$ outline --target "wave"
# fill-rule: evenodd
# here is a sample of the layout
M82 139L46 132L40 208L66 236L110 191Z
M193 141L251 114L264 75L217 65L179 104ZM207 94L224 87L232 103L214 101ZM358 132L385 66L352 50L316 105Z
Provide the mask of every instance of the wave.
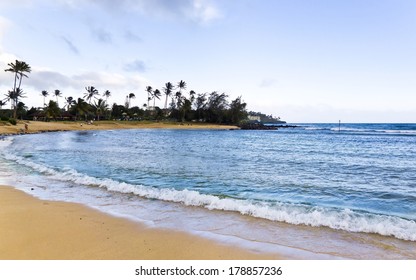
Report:
M211 210L231 211L258 218L298 225L304 225L316 227L325 227L352 232L373 233L405 240L416 241L416 222L399 217L360 212L348 209L327 208L316 206L309 206L300 204L276 202L258 202L204 194L191 190L181 190L151 187L126 183L107 178L98 178L82 174L72 169L56 170L51 167L33 162L25 158L5 153L6 158L31 168L53 180L90 187L98 187L109 191L128 194L133 194L143 198L179 203L188 206L202 207Z
M12 144L14 138L12 137L4 137L0 136L0 148L3 149Z
M331 129L332 128L317 127L305 127L304 130L311 130L326 131L330 131Z
M348 132L367 133L376 133L395 134L414 135L416 135L416 131L414 130L403 130L383 129L367 129L361 128L363 129L355 128L342 128L341 126L341 129L333 127L328 130L339 132L338 131L344 132Z
M334 127L314 126L306 126L302 128L307 131L327 131L336 132L353 133L357 133L362 134L360 133L371 134L380 134L399 135L416 136L416 130L404 129L382 129L360 128L341 127L340 129L338 126Z

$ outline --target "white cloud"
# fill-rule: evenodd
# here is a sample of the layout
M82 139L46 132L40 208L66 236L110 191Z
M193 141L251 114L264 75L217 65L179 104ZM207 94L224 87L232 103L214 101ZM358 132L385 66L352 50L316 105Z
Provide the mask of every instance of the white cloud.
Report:
M79 8L86 4L93 4L104 8L111 11L113 13L118 11L125 12L137 12L145 16L152 17L164 18L184 19L203 24L206 24L223 16L217 6L215 5L213 0L120 0L116 1L112 0L58 0L61 4L68 8L81 9Z
M46 68L40 68L32 65L32 71L28 76L30 77L23 81L23 88L29 97L24 102L31 106L40 106L44 103L40 93L43 89L52 92L56 89L61 90L66 97L71 96L75 98L82 97L85 91L85 87L90 86L94 86L99 90L100 94L106 90L110 90L113 96L111 102L115 102L119 104L123 104L125 95L130 92L135 92L137 97L139 92L144 92L144 88L148 81L139 75L122 75L117 73L107 72L86 72L76 75L68 75ZM13 81L13 76L9 73L4 71L0 71L0 99L3 99L3 95L8 89L12 87ZM0 70L5 69L8 63L14 61L15 56L3 53L0 56Z
M138 88L143 87L146 82L146 80L140 76L125 76L117 73L105 72L85 72L81 74L71 76L47 69L36 68L32 68L33 70L25 84L39 91L44 90L51 90L57 88L70 88L74 90L82 91L87 86L93 86L103 91L109 88L118 88L123 89L127 88L131 91Z
M108 87L111 88L118 88L122 89L129 88L131 92L138 88L143 87L146 80L139 76L125 76L117 73L103 72L85 72L84 74L72 76L74 82L84 87L87 86L92 85L99 89L104 90Z
M75 88L79 85L76 83L69 77L57 72L48 70L34 70L30 75L28 79L25 84L32 87L38 91L46 90L50 91L56 89L66 88L70 87Z
M188 11L188 16L192 19L196 21L204 23L208 23L214 20L222 17L222 15L218 8L213 5L210 1L202 0L194 0L192 4L193 4L189 12Z

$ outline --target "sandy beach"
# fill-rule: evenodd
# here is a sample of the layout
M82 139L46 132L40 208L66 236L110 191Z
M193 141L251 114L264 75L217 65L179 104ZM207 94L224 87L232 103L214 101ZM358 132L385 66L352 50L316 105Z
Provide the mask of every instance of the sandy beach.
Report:
M234 129L238 127L234 126L198 123L188 123L166 122L133 121L97 121L90 124L83 122L52 122L30 121L19 121L16 126L5 122L0 122L0 135L25 133L25 125L26 123L28 128L27 133L34 133L45 132L60 131L83 130L99 130L122 129Z
M138 259L149 259L153 260L168 259L182 260L187 259L275 259L279 256L262 255L216 243L205 239L179 232L150 228L126 219L113 217L84 206L77 204L62 202L42 201L23 192L7 186L0 186L0 259L29 259L36 260L61 259L65 260L74 259L81 260L94 259L98 260L111 259L117 260Z
M79 260L94 259L148 259L152 260L169 259L274 259L279 256L259 254L224 245L185 233L151 228L126 219L111 216L79 204L40 200L14 188L6 186L0 186L0 259L75 259ZM197 124L181 125L177 123L137 122L112 122L108 121L89 124L81 122L47 122L31 121L29 122L20 122L15 126L6 124L0 125L0 135L18 134L25 130L25 123L29 124L27 133L33 133L59 131L82 130L135 129L146 128L193 129L229 129L236 128L232 126Z

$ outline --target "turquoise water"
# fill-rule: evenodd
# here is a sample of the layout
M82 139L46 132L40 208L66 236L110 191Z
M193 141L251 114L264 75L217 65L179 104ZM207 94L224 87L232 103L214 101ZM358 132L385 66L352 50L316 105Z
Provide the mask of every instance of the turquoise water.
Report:
M51 133L19 136L4 142L0 156L0 181L27 190L33 188L32 194L44 198L80 202L107 212L141 221L153 226L173 228L192 232L227 242L242 244L254 250L280 252L296 257L315 258L416 258L416 124L342 124L340 128L337 124L304 124L298 127L273 131L161 130L125 130ZM326 239L327 247L305 244L305 237L316 243ZM290 235L290 240L282 235Z

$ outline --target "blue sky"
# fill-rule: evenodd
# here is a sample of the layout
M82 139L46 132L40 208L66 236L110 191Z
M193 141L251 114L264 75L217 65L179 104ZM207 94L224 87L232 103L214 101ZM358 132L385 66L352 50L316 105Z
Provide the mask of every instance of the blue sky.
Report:
M95 86L101 93L108 89L113 93L110 101L123 104L126 95L132 91L137 97L131 104L141 106L147 100L146 85L161 89L166 82L186 81L189 89L199 93L217 91L226 93L233 99L240 96L248 103L248 109L278 116L289 122L408 122L416 122L416 0L352 0L348 1L320 0L104 0L1 0L0 5L0 69L7 69L7 63L20 59L31 65L33 71L21 86L29 98L22 100L29 106L43 106L43 97L39 94L43 89L51 93L58 88L67 96L82 97L86 86ZM0 70L0 92L2 96L13 86L13 75ZM163 107L162 100L155 104Z

